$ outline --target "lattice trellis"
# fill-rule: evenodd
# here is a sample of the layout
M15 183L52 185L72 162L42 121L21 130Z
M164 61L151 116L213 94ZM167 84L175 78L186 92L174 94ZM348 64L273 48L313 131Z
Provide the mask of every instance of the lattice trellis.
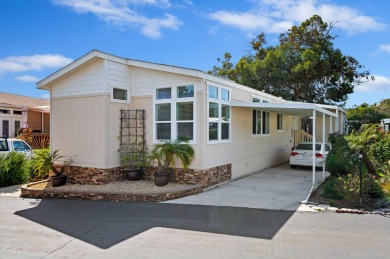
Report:
M145 164L146 156L146 148L147 148L145 140L145 110L141 109L131 110L127 110L121 109L120 112L120 149L119 149L121 161L122 166L129 168L137 168L141 165Z

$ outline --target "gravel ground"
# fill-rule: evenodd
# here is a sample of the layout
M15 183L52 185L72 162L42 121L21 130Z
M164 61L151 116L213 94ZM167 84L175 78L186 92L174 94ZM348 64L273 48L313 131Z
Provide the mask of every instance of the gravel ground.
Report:
M191 189L197 187L197 185L182 184L171 182L167 186L159 187L155 186L154 181L143 180L138 181L118 181L100 185L89 185L73 184L67 183L66 185L58 187L52 187L50 182L45 182L37 184L33 184L29 186L29 188L44 189L54 190L61 191L86 191L84 192L93 191L109 192L120 193L124 192L127 193L144 194L157 193L155 194L163 193L167 193L181 191Z

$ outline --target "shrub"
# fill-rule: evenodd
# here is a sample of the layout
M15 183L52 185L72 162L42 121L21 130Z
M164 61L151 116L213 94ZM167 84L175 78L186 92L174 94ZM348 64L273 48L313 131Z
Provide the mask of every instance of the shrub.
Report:
M4 187L19 184L25 183L28 181L29 177L30 166L28 161L24 154L15 152L10 152L9 154L0 157L0 187Z
M50 167L46 166L44 162L44 161L50 157L50 149L46 148L48 149L40 149L34 150L34 154L32 159L31 160L31 178L35 180L48 178L50 169Z
M323 197L329 199L333 201L340 201L342 200L345 204L353 206L359 204L360 200L360 179L358 175L347 174L347 175L338 177L330 176L323 184ZM367 201L372 198L375 199L384 197L384 194L382 188L377 180L374 180L374 178L366 173L363 177L362 187L363 195L363 201Z
M341 176L347 175L347 174L356 170L357 161L357 157L350 148L347 141L346 141L345 137L339 134L332 134L329 136L329 140L332 144L332 148L327 157L326 166L331 175L336 177Z
M331 176L324 182L323 186L324 194L323 192L323 197L328 199L335 200L341 200L344 198L343 187L343 181L339 180L341 179L339 178Z

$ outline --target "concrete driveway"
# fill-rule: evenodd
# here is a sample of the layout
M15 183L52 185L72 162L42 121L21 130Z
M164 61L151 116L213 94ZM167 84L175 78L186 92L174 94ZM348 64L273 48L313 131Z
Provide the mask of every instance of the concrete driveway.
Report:
M305 200L312 186L312 168L303 168L291 169L287 162L278 166L252 174L211 189L200 194L169 201L166 203L207 205L218 206L244 207L251 208L279 210L297 210L300 206L300 201ZM316 181L319 185L323 180L322 171L316 173Z

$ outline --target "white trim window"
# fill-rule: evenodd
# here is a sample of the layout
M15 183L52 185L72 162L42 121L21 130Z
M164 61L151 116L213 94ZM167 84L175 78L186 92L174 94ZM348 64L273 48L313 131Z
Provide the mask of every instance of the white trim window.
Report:
M231 98L230 94L230 90L223 88L210 85L208 87L208 127L207 131L208 135L208 143L217 143L230 142L231 138L231 109L230 102Z
M170 139L172 140L179 139L186 139L190 141L190 143L195 143L195 85L186 85L184 86L180 86L159 88L155 90L154 95L154 142Z
M111 102L128 103L130 103L130 98L129 89L120 87L111 87Z
M277 114L277 131L281 131L279 132L283 131L283 114Z
M270 113L266 111L255 109L253 109L252 116L252 134L255 135L269 135L270 133ZM260 99L258 98L253 97L253 102L260 102ZM265 103L269 103L268 101L264 100L261 102Z

